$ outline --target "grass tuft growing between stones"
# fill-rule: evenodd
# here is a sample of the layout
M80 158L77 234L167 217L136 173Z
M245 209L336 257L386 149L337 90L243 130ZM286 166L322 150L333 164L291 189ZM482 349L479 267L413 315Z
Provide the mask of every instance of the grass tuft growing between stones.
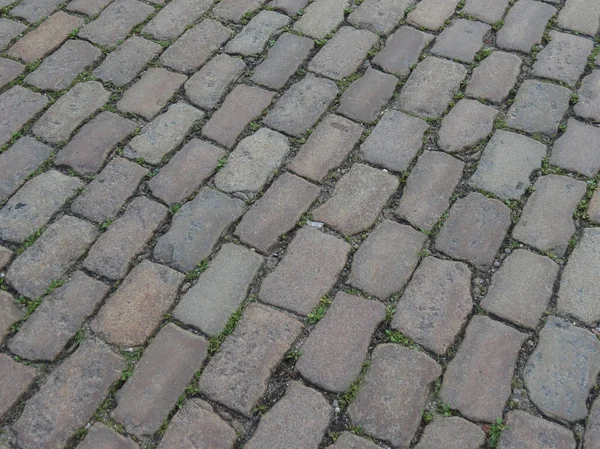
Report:
M227 323L223 331L218 335L210 339L209 344L208 353L212 356L218 352L222 344L225 340L234 330L237 324L241 318L244 309L244 305L242 305L232 314Z

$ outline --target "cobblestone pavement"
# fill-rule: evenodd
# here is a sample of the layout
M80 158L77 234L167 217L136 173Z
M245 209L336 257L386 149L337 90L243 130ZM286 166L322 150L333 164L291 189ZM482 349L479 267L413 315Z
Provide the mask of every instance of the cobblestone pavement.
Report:
M589 0L0 0L0 449L245 449L600 449L600 199L600 1Z

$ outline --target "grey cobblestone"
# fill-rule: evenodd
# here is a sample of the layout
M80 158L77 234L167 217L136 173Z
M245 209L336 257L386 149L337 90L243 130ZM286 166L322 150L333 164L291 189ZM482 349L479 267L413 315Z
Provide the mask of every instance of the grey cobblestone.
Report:
M337 111L340 114L359 122L373 122L379 117L381 109L391 99L398 81L395 76L383 73L369 67L364 76L350 85L343 94L340 99L340 105Z
M34 368L17 362L12 360L8 355L0 354L0 419L4 419L7 413L13 406L17 404L20 398L32 384L37 374Z
M284 27L288 25L290 21L289 17L282 14L271 11L262 11L254 17L253 17L240 33L239 33L226 45L224 50L228 53L237 54L248 56L255 55L263 52L264 47L271 36Z
M558 25L562 28L592 36L596 35L600 26L600 11L598 3L588 0L567 0L564 6L561 10L558 16Z
M121 435L114 430L100 422L96 422L90 429L87 435L78 447L80 449L103 449L107 448L120 449L138 449L139 447L134 441Z
M506 100L517 81L522 64L521 60L518 56L508 53L497 51L493 51L478 67L474 68L470 81L465 91L466 95L487 100L496 103L500 103Z
M142 31L151 35L157 39L162 40L171 40L175 39L184 32L189 25L193 23L199 18L212 6L213 0L176 0L169 3L163 8L144 27Z
M18 85L0 94L0 145L3 145L10 141L13 134L18 132L26 123L43 109L44 109L48 102L47 98L41 94L33 92Z
M18 62L10 59L4 58L0 58L0 88L3 88L20 75L25 71L25 66Z
M384 35L390 34L404 16L406 10L414 4L414 0L366 0L360 4L358 8L348 16L348 22L358 27L368 29L373 32Z
M35 23L48 16L62 3L61 0L24 0L15 6L15 7L9 11L12 16L18 17L23 19L30 23Z
M516 449L523 446L534 449L550 448L557 449L575 449L576 442L571 431L557 424L546 421L520 410L514 410L507 413L506 428L501 437L499 447L501 449Z
M592 148L597 148L600 143L600 130L597 126L588 125L574 119L569 119L567 123L567 130L560 138L555 141L551 154L550 163L566 170L577 172L587 177L594 177L600 171L600 155L593 151Z
M556 8L546 3L532 0L518 0L510 9L504 20L504 24L497 34L496 42L499 47L503 49L520 51L526 53L530 53L533 46L540 43L547 23L556 12Z
M574 107L574 111L576 115L585 119L590 119L596 121L600 121L600 108L597 103L600 99L600 70L594 70L593 72L583 78L578 94L578 102Z
M472 63L476 54L483 45L483 38L492 28L488 25L480 22L463 19L459 19L447 28L440 34L431 50L432 54L449 58L465 63Z
M302 16L294 25L294 30L313 38L318 39L324 38L337 27L344 20L344 11L348 4L348 0L315 0L307 7Z
M475 100L463 99L458 102L442 120L442 125L439 133L438 144L442 150L452 153L460 152L474 146L489 136L493 129L494 121L498 114L498 111L482 104Z
M12 325L23 317L24 313L19 307L11 295L4 291L0 291L0 311L2 312L0 315L0 342L3 342L4 338L9 334Z
M407 22L419 28L424 28L435 31L442 27L446 21L454 12L459 3L459 0L423 0L407 16Z
M424 48L434 39L433 35L423 32L407 26L402 26L393 34L388 38L385 48L373 58L373 63L377 65L387 72L403 77L407 77L410 73L412 66L418 63L420 55Z
M468 15L487 23L493 24L501 20L505 12L509 5L509 0L467 0L464 7L461 11Z
M12 39L18 36L26 30L27 30L27 26L19 22L7 19L3 17L0 20L0 49L4 49L10 43Z

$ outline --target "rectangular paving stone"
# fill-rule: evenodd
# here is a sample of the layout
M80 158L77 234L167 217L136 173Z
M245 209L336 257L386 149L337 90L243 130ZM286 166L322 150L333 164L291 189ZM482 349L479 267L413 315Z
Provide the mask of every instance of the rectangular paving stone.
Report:
M14 80L19 76L25 71L25 66L18 62L11 59L5 58L0 58L0 88L4 87Z
M16 42L7 52L9 56L20 59L28 63L39 60L60 46L69 36L72 31L81 27L84 23L84 19L70 15L60 11L51 16L38 27Z
M600 170L600 156L593 149L600 145L600 129L595 126L586 124L571 118L567 121L567 130L560 138L556 140L552 149L550 160L550 164L560 167L567 170L576 172L588 177L594 177Z
M22 33L27 30L27 26L19 22L10 20L3 17L0 20L0 49L4 49L11 41Z
M56 166L65 165L82 175L91 175L99 171L102 167L113 149L135 131L137 124L131 120L123 118L113 112L103 111L83 126L64 148L60 150L54 162Z
M359 141L363 130L362 126L340 116L331 114L324 117L302 146L296 156L288 166L288 169L304 177L320 183L330 171L340 166L345 159Z
M140 182L149 173L147 169L135 163L122 158L114 158L87 187L83 193L75 199L71 207L73 212L97 223L102 223L115 217L121 208L135 192Z
M284 447L292 445L298 449L311 449L316 447L322 439L332 417L332 408L324 397L318 392L305 386L300 382L293 382L288 388L285 396L272 407L261 420L253 436L245 447L249 449L260 449L268 447Z
M109 226L107 231L103 233L91 248L84 262L85 268L102 276L115 280L125 277L134 258L143 249L154 233L166 219L168 212L166 207L145 197L137 197L130 203L122 216Z
M508 412L506 422L506 431L502 433L499 448L504 449L508 449L515 448L520 446L535 449L550 447L558 449L575 449L577 444L571 430L565 428L559 425L534 416L522 410L512 410Z
M192 139L170 159L169 163L161 168L160 172L147 183L154 196L169 205L182 202L196 191L214 172L220 160L226 155L225 151L207 142L197 139Z
M550 259L523 249L516 249L506 258L498 271L494 274L486 296L481 302L481 306L490 313L532 330L536 328L544 312L547 308L553 292L553 287L558 271L558 265Z
M188 30L173 44L161 55L160 60L163 64L177 71L189 73L197 71L231 36L233 33L230 29L211 19L204 19L199 24Z
M559 27L591 36L595 36L600 28L600 5L593 1L587 0L567 0L564 6L559 13L557 22Z
M310 39L289 33L283 33L277 40L273 46L268 50L266 59L255 68L254 73L250 79L254 82L272 89L280 89L284 87L287 82L296 72L308 57L314 46L314 42Z
M533 45L541 43L543 34L547 25L552 16L556 13L556 8L546 3L532 0L518 0L510 9L504 20L503 26L497 33L496 38L496 42L499 47L503 49L520 51L524 53L530 53Z
M65 9L69 11L78 12L90 16L95 16L99 14L104 8L110 4L114 0L72 0L66 5Z
M95 422L89 430L83 441L78 445L78 449L138 449L139 447L134 441L117 433L116 431L100 422Z
M217 55L208 62L185 83L185 89L186 95L192 103L205 110L214 109L228 91L231 85L246 71L247 67L243 59L223 54Z
M0 202L2 202L10 196L24 183L28 176L37 170L51 155L53 150L46 145L30 137L25 136L20 139L7 150L0 154Z
M116 105L117 109L122 112L136 114L150 120L165 107L173 96L187 79L185 75L171 72L161 67L150 67L141 78L126 91Z
M373 58L372 62L387 72L402 77L408 77L413 66L419 62L420 55L424 48L428 46L435 36L415 29L407 26L402 26L393 34L387 40L384 49Z
M33 24L48 16L57 9L57 7L63 2L60 0L23 0L10 10L10 15L24 19L28 22Z
M340 105L337 111L338 113L356 121L366 123L373 122L379 117L382 107L385 106L392 97L398 80L395 76L383 73L372 68L368 68L364 75L359 79L355 81L345 90L340 99Z
M317 198L320 189L316 186L295 175L289 173L285 173L277 178L265 193L244 216L242 220L235 230L234 235L247 244L256 248L266 254L271 247L277 243L282 235L290 231Z
M353 425L360 426L366 434L389 442L395 446L408 447L418 428L422 418L422 412L426 404L429 387L442 373L441 367L432 359L422 352L395 344L387 344L377 345L373 353L370 366L356 399L348 408L348 414Z
M77 218L65 215L60 220L49 226L43 234L36 240L34 244L17 257L8 270L5 279L21 294L29 298L37 298L46 292L47 287L54 281L61 279L71 266L84 254L95 239L98 233L97 228L93 225Z
M302 353L297 362L296 368L303 377L320 387L330 391L339 392L344 392L359 375L375 330L385 317L386 311L385 306L379 301L363 299L343 292L338 292L324 318L320 320L300 349Z
M14 254L11 250L5 247L0 245L0 270L2 270L8 266Z
M409 226L399 224L390 220L383 220L361 245L354 255L348 283L384 301L393 294L401 291L417 266L420 252L427 239L425 235L413 229Z
M127 432L139 436L152 436L160 427L195 374L202 366L207 354L208 344L206 339L180 328L169 322L158 334L151 343L137 364L133 375L118 393L117 398L118 405L113 412L113 417L119 422L123 423Z
M486 435L482 428L477 425L457 416L450 417L436 417L433 422L427 425L415 449L424 449L440 447L447 449L478 449L484 446L486 439Z
M560 122L568 108L570 97L570 92L567 88L553 84L534 80L526 80L522 84L518 91L514 101L506 116L506 122L510 127L530 133L538 133L552 134L557 132Z
M0 419L4 419L10 409L17 404L19 400L28 389L33 382L37 374L35 368L13 361L7 354L0 354Z
M360 148L360 156L367 161L395 171L402 171L408 168L410 164L422 146L423 136L428 127L425 121L394 110L389 110L384 115L372 132Z
M4 338L10 333L12 325L23 318L24 314L23 310L18 305L11 295L7 291L0 290L0 343L3 342Z
M397 309L392 322L392 327L429 350L439 355L444 355L453 344L456 338L461 331L473 309L473 303L471 295L471 273L467 265L461 262L440 259L433 257L426 257L415 272L409 284L397 305Z
M91 329L101 335L109 343L121 346L140 346L151 336L162 320L164 314L172 305L175 300L178 290L184 279L184 275L168 267L151 262L144 259L140 264L133 268L114 294L110 296L91 323Z
M191 24L197 21L213 4L213 0L175 0L170 2L164 7L143 28L142 32L150 35L159 40L173 40L180 36L186 29Z
M44 60L40 66L26 77L24 82L43 90L60 91L68 88L78 75L92 65L102 57L102 52L97 48L87 42L79 40L71 39L66 42L55 52Z
M184 295L174 311L173 316L181 322L195 327L210 336L215 336L222 332L231 316L239 307L246 296L250 286L257 274L264 260L262 256L241 246L226 242L221 248L204 272L200 276L196 284L189 290Z
M428 56L416 66L409 77L401 92L399 97L394 106L416 115L435 118L442 116L452 101L455 94L459 91L461 83L467 74L467 69L462 65L455 62L431 56Z
M0 146L9 142L13 134L19 131L23 126L43 109L44 109L48 102L48 98L42 94L33 92L19 85L18 84L0 95Z
M18 443L25 448L37 448L64 447L77 430L88 422L109 391L110 386L120 377L123 366L123 358L111 350L109 346L101 342L87 340L82 343L76 351L49 375L36 394L27 403L23 412L18 420L12 427L16 434Z
M261 116L263 110L269 106L275 94L269 91L254 86L250 86L243 84L239 84L233 90L225 99L220 108L215 112L207 123L202 127L202 135L228 148L232 147L246 126L252 121Z
M100 66L93 71L93 75L106 82L112 82L115 86L120 87L127 85L145 68L150 61L161 53L162 49L160 45L138 36L132 36L126 40L107 56Z
M307 130L313 126L325 112L339 91L336 84L332 81L316 77L308 73L302 80L294 84L282 95L263 121L265 125L277 130L296 137L302 136Z
M116 46L120 41L124 40L132 29L137 25L143 22L155 11L153 7L137 0L116 0L107 6L95 20L87 25L79 32L79 36L103 47L111 48Z
M482 154L475 173L469 180L469 184L494 194L502 199L519 199L530 185L530 177L534 171L541 167L543 159L546 155L546 147L540 142L518 134L501 130L497 130L487 145Z
M366 0L359 5L348 17L348 22L360 28L364 28L381 35L386 35L392 32L399 22L403 19L406 9L414 4L414 0Z
M484 37L492 28L488 25L477 21L462 19L458 19L442 31L431 50L432 54L449 58L465 63L469 63L473 62L476 54L483 46Z
M505 12L509 5L509 0L467 0L461 11L462 12L477 19L490 24L494 24L503 18Z
M191 128L204 117L204 113L189 105L184 103L175 103L164 113L158 116L150 123L144 127L141 134L133 138L125 148L124 155L131 159L142 158L145 162L156 165L161 163L163 157L177 148Z
M499 200L487 198L480 193L474 192L456 201L450 210L449 215L435 241L436 249L456 259L465 260L482 269L489 267L493 262L511 224L510 209Z
M346 26L339 29L335 34L315 56L308 65L308 69L313 72L336 80L340 80L349 76L355 72L367 57L368 51L374 46L378 39L374 33L366 30L359 30Z
M83 323L96 309L108 292L110 287L90 277L78 270L71 277L67 284L58 288L44 299L31 316L22 324L18 333L10 340L8 345L12 353L27 360L54 361L65 347L70 339L77 333Z
M465 91L466 95L487 100L494 103L501 103L506 100L517 81L522 64L521 60L518 56L508 53L498 51L494 51L491 55L484 59L479 66L474 68L470 81Z
M501 417L507 401L511 393L511 383L520 349L528 336L508 326L484 316L476 315L471 319L464 338L455 357L450 362L445 373L439 397L453 409L457 410L465 417L475 421L492 422Z
M56 101L40 118L34 125L32 130L35 135L48 142L53 143L67 142L73 132L80 124L104 105L109 99L110 93L103 88L102 84L96 81L87 81L89 82L79 83Z
M418 28L423 28L434 31L438 30L444 25L446 20L454 14L455 10L459 3L459 0L423 0L416 5L416 7L407 16L407 23L415 26Z
M191 271L203 260L209 256L222 233L243 214L246 208L242 200L232 198L218 191L204 187L192 201L188 202L174 215L171 227L168 232L161 237L154 248L154 257L159 261L184 271Z
M551 40L536 57L536 61L533 65L533 70L532 74L537 77L546 78L564 82L572 87L576 84L586 67L588 58L593 49L593 42L585 38L576 36L570 34L551 31L549 33Z
M315 220L324 222L345 235L353 235L365 230L373 225L388 200L395 192L399 185L398 179L389 173L358 163L353 165L349 172L338 181L334 189L332 197L314 211L313 216Z
M237 439L237 435L234 429L218 415L213 410L209 404L199 399L188 399L172 419L157 449L189 449L187 444L194 444L200 447L206 447L214 449L233 449L235 443Z
M307 6L299 20L294 23L294 30L314 39L323 39L341 24L344 19L344 12L349 4L348 0L315 0Z
M465 165L463 162L441 152L424 151L413 168L407 180L398 206L394 213L398 217L406 220L416 227L430 231L450 205L450 199L453 193L461 179Z
M600 105L598 101L600 97L600 70L595 70L582 79L581 86L578 91L578 100L573 109L576 115L585 119L590 119L596 122L600 121Z
M263 52L264 48L271 36L290 23L290 18L285 15L271 11L263 10L251 19L249 23L226 45L224 51L233 54L238 54L246 56L257 55Z
M233 22L240 22L244 15L253 12L262 6L265 0L221 0L213 9L213 14L222 19Z
M252 415L253 410L267 390L268 382L274 369L282 360L286 352L302 331L303 325L297 320L283 313L262 305L252 304L244 312L234 331L221 346L219 351L211 360L204 370L199 382L199 387L204 395L248 417Z
M345 242L335 237L308 227L303 227L298 231L288 247L282 260L273 271L263 280L259 294L261 301L290 310L302 315L307 315L319 304L320 300L335 284L339 275L344 267L351 247Z
M477 145L489 136L492 132L495 119L498 115L498 110L484 105L478 101L467 99L461 99L442 120L438 138L438 146L443 150L450 153L455 153L464 151Z
M586 189L586 183L566 176L548 175L539 178L534 185L535 190L529 198L523 209L520 220L515 226L512 234L515 239L532 246L542 251L549 251L559 256L563 256L568 248L570 239L576 230L574 225L572 216L579 202L585 193Z
M78 178L67 176L53 169L31 179L14 195L10 199L0 211L0 239L16 243L22 243L34 232L48 223L57 212L61 210L66 203L77 194L78 189L85 185Z
M598 248L600 244L600 234L598 228L586 228L577 247L573 251L562 273L560 287L558 294L557 305L560 312L569 314L590 326L600 318L598 303L598 293L599 287L594 274L598 265Z
M215 185L218 189L227 193L240 193L245 196L251 198L260 191L280 166L290 149L288 140L284 135L266 128L262 128L239 142L234 151L229 154L227 163L217 174L214 179Z
M268 4L277 10L280 10L291 16L295 16L309 4L309 0L273 0Z

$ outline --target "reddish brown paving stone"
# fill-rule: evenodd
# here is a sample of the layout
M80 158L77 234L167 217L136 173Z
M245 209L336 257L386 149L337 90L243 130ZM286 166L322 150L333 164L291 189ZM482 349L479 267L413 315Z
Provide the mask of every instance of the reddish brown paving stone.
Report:
M77 350L50 374L41 386L39 391L28 401L22 414L12 427L16 434L18 444L24 448L38 448L63 447L76 430L85 425L108 393L110 386L120 377L123 366L123 358L112 351L109 346L101 342L87 340L82 343Z
M362 126L340 116L332 114L325 116L308 138L292 162L288 165L288 169L301 176L320 183L330 171L338 167L359 141L363 130Z
M14 254L11 250L1 245L0 246L0 271L1 271L8 266Z
M24 315L23 311L17 304L12 295L7 292L0 290L0 344L9 333L10 333L11 327L14 323L20 320Z
M58 11L47 19L38 27L16 42L7 52L9 56L20 59L28 63L39 60L60 46L69 36L72 31L81 27L85 21L81 18L67 14L61 11Z
M424 234L416 231L409 226L399 224L389 220L384 220L375 228L361 245L354 255L348 283L382 300L386 300L389 296L400 291L411 276L419 261L419 254L427 238Z
M299 321L283 313L262 305L253 304L246 308L242 317L235 330L225 341L204 370L199 382L199 388L207 397L249 417L260 399L266 392L269 379L275 367L281 362L285 353L300 334L303 327Z
M436 419L426 427L424 432L419 442L414 449L480 449L484 444L486 440L486 436L483 430L479 426L459 417L442 417Z
M85 184L77 178L65 175L55 170L50 170L33 178L14 194L0 211L0 238L6 241L21 243L39 229L48 224L54 215L61 210L68 201L76 195L78 191ZM39 194L44 191L44 195Z
M251 13L260 7L267 0L221 0L213 9L213 13L218 17L225 20L235 22L239 22L246 13Z
M481 268L491 266L511 224L510 209L497 199L489 199L478 193L471 193L466 197L456 201L450 210L449 215L435 242L436 249L454 258L467 261Z
M36 171L51 156L53 149L46 145L30 137L26 136L20 139L7 150L0 154L0 202L4 201L20 187L32 173Z
M460 332L472 311L473 305L470 289L471 285L471 273L467 265L463 263L438 259L434 257L427 257L422 262L409 283L396 307L396 312L393 318L392 327L399 330L405 335L426 348L440 355L445 354Z
M29 298L37 298L42 295L53 281L60 280L72 265L84 254L95 239L98 233L96 226L74 217L66 215L48 227L40 237L14 261L7 272L6 279L19 293Z
M387 308L379 301L363 299L340 291L334 299L324 318L320 320L300 349L301 355L296 364L296 368L303 377L320 387L330 391L339 392L344 392L359 375L375 330L385 317Z
M507 413L506 428L502 433L499 442L498 449L517 449L521 448L534 449L575 449L577 444L571 431L557 424L545 420L520 410L513 410Z
M227 96L219 109L213 114L211 118L204 126L202 130L202 135L226 147L231 148L235 143L238 137L249 123L259 117L264 110L269 106L275 94L257 87L240 84Z
M24 365L12 360L7 354L0 354L0 419L4 419L7 413L19 400L28 389L33 382L37 375L36 370L32 367Z
M395 192L399 184L398 179L390 174L366 165L356 163L336 184L332 197L314 211L313 216L315 220L322 221L346 235L353 235L365 230L373 225L384 206L389 199Z
M169 3L158 12L143 28L142 32L149 34L159 40L171 40L175 39L184 32L186 28L198 20L213 4L213 0L176 0Z
M129 203L125 211L98 239L95 244L91 247L87 256L83 263L85 268L96 273L113 280L125 277L134 258L144 247L152 237L155 232L165 220L168 214L167 208L161 204L144 197L138 197Z
M319 193L319 188L301 178L289 173L285 173L276 179L265 193L244 216L242 220L233 233L244 242L256 248L265 253L277 242L281 236L292 229L304 213L316 199Z
M169 264L175 268L187 271L193 270L200 262L208 257L224 231L240 217L245 211L246 207L244 202L238 199L234 199L218 191L205 187L203 187L193 200L187 203L175 214L170 230L160 238L154 248L154 256L158 261Z
M142 345L153 332L163 318L163 314L170 308L174 301L179 288L185 277L180 273L167 267L144 260L134 268L124 280L117 290L107 301L91 323L91 328L112 344L124 346L135 346Z
M344 10L349 4L349 0L315 0L308 5L304 11L301 18L294 24L294 30L315 39L320 39L324 38L341 24L344 19Z
M195 335L170 323L160 331L143 354L136 366L132 376L118 393L117 398L118 406L113 412L113 417L119 422L123 423L128 433L132 433L139 437L153 435L160 427L195 374L201 367L207 355L208 343L203 337Z
M499 322L483 316L477 315L471 319L462 342L456 355L449 364L445 373L440 394L441 400L452 408L460 411L463 416L476 421L493 422L498 418L502 417L502 413L511 391L511 381L514 373L515 365L520 349L527 335Z
M139 115L150 121L169 101L181 86L187 80L187 76L169 71L160 67L150 67L144 74L134 85L127 89L116 105L120 112L131 113Z
M423 49L434 39L433 35L415 29L407 26L402 26L392 35L388 38L385 48L373 58L373 63L380 67L385 71L404 78L410 74L412 66L419 61L419 57Z
M55 165L67 165L81 175L90 175L100 170L111 152L117 144L125 139L135 131L137 124L131 120L125 119L112 112L103 111L83 126L62 150L58 154L55 160Z
M207 403L198 399L191 399L186 401L183 406L172 419L157 449L189 449L190 444L200 448L204 447L214 449L233 449L235 443L237 439L237 435L233 428L225 421L213 412L212 407Z
M225 151L207 142L197 139L192 139L170 159L168 164L161 168L160 172L149 181L148 185L154 196L169 205L182 202L191 195L214 173L220 160L226 155Z
M22 324L18 333L9 341L8 346L12 353L25 359L34 360L51 361L55 360L71 338L75 335L87 317L93 314L97 307L109 291L109 287L101 282L91 278L80 271L76 271L66 284L44 298L43 302L38 306L33 314Z
M441 367L432 359L422 352L395 344L382 344L377 346L373 352L370 365L356 399L348 408L348 414L353 425L361 427L366 434L389 442L395 446L408 447L419 426L427 398L429 387L441 374Z
M121 208L134 193L141 181L148 174L148 169L126 159L122 158L114 158L100 173L72 203L71 210L75 213L97 223L102 223L115 217Z
M335 237L305 226L300 229L288 247L285 255L274 271L263 280L259 294L261 301L305 315L309 313L318 305L320 300L334 285L346 262L350 247L347 243Z
M48 98L41 94L33 92L18 85L0 94L0 145L3 145L10 141L14 133L18 132L27 122L44 109L48 102Z
M123 436L101 422L96 422L89 430L87 435L82 442L78 445L78 449L139 449L139 446L131 439Z

